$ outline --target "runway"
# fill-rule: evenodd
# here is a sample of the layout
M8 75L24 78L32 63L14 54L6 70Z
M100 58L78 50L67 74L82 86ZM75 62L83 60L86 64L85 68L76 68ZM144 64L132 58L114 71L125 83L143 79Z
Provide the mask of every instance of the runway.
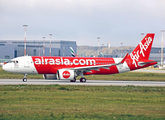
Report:
M23 83L21 79L0 79L0 85L22 85L20 84L29 85L51 85L55 84L62 85L77 85L94 86L125 86L129 85L138 86L154 86L165 87L165 82L148 81L119 81L103 80L87 80L86 83L82 83L78 80L75 82L71 82L68 80L52 80L36 79L28 79L28 81Z
M137 69L139 70L130 71L132 72L136 72L149 73L165 73L165 72L164 68L163 70L157 69Z

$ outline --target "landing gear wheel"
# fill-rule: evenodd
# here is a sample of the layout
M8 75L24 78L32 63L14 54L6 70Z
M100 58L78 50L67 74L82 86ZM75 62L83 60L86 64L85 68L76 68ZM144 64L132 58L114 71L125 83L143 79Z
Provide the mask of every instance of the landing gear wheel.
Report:
M23 82L27 82L27 74L24 74Z
M75 80L70 80L70 82L76 82L76 78L73 79Z
M27 82L27 78L23 78L23 82Z
M80 82L86 83L84 82L86 82L86 78L82 78L84 77L80 78Z

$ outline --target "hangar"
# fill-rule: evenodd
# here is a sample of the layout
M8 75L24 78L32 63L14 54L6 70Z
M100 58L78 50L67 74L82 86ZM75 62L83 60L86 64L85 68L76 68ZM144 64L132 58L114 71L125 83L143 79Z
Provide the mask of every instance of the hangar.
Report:
M24 56L24 40L0 40L0 59L11 59L16 58L14 57ZM27 40L26 43L26 54L29 56L43 56L43 47L44 45L45 50L45 54L44 56L50 56L50 42L48 41L43 42L43 40ZM72 47L77 54L77 48L76 41L62 41L52 40L51 45L51 56L71 56L70 47Z
M161 48L159 47L152 47L151 50L149 58L150 60L161 61ZM127 53L131 53L134 49L135 48L128 48L130 49L126 49L122 51L122 55L121 52L121 50L118 50L118 52L114 52L114 54L106 54L102 56L105 57L114 57L112 58L124 57ZM165 61L165 48L163 48L163 61ZM100 56L101 58L101 55Z
M12 59L16 57L23 56L24 56L24 40L0 40L0 59ZM66 41L58 40L60 41L54 40L52 40L51 45L51 56L71 56L70 47L72 47L76 53L77 55L77 46L76 41ZM28 40L26 43L26 54L30 56L43 56L43 50L43 46L45 46L45 54L44 56L50 56L50 42L48 41L43 42L43 40ZM150 59L158 61L160 61L161 57L161 48L152 47L149 60ZM105 55L103 56L106 57L121 57L121 52L120 50L117 54ZM130 49L126 51L123 50L123 52L122 56L123 58L126 53L131 53L133 49ZM165 47L163 50L163 60L165 60Z

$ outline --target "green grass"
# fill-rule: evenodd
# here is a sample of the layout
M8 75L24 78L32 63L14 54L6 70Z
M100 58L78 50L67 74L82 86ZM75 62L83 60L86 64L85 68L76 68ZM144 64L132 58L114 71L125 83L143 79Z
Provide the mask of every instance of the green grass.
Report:
M120 80L137 81L165 81L165 74L163 73L147 73L131 72L127 72L125 73L116 74L108 75L89 75L83 76L88 80ZM24 75L22 74L10 73L2 70L1 66L0 68L0 79L22 79ZM41 74L30 74L26 77L29 79L43 79L43 75ZM77 79L80 79L80 77L77 77Z
M24 75L25 74L20 74L12 73L4 71L3 70L1 66L0 68L0 79L23 79ZM43 75L41 74L28 74L28 77L26 78L31 79L43 79Z
M147 87L125 86L121 87L117 86L104 87L96 86L71 86L49 85L40 86L38 85L7 85L5 86L0 86L0 119L5 120L17 119L21 120L26 119L54 119L61 120L61 119L65 120L86 119L86 120L91 119L98 120L102 119L105 120L110 119L121 120L125 119L134 120L165 120L165 87Z

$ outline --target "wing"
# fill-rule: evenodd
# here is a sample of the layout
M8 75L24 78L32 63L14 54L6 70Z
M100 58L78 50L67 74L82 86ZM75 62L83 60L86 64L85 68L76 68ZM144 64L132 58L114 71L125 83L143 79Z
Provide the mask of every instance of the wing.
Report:
M99 65L90 66L80 67L70 68L66 68L64 69L75 70L77 72L90 72L91 70L95 70L99 71L100 68L109 69L109 67L111 67L117 65L123 64L129 54L128 52L125 57L118 63L113 64Z

